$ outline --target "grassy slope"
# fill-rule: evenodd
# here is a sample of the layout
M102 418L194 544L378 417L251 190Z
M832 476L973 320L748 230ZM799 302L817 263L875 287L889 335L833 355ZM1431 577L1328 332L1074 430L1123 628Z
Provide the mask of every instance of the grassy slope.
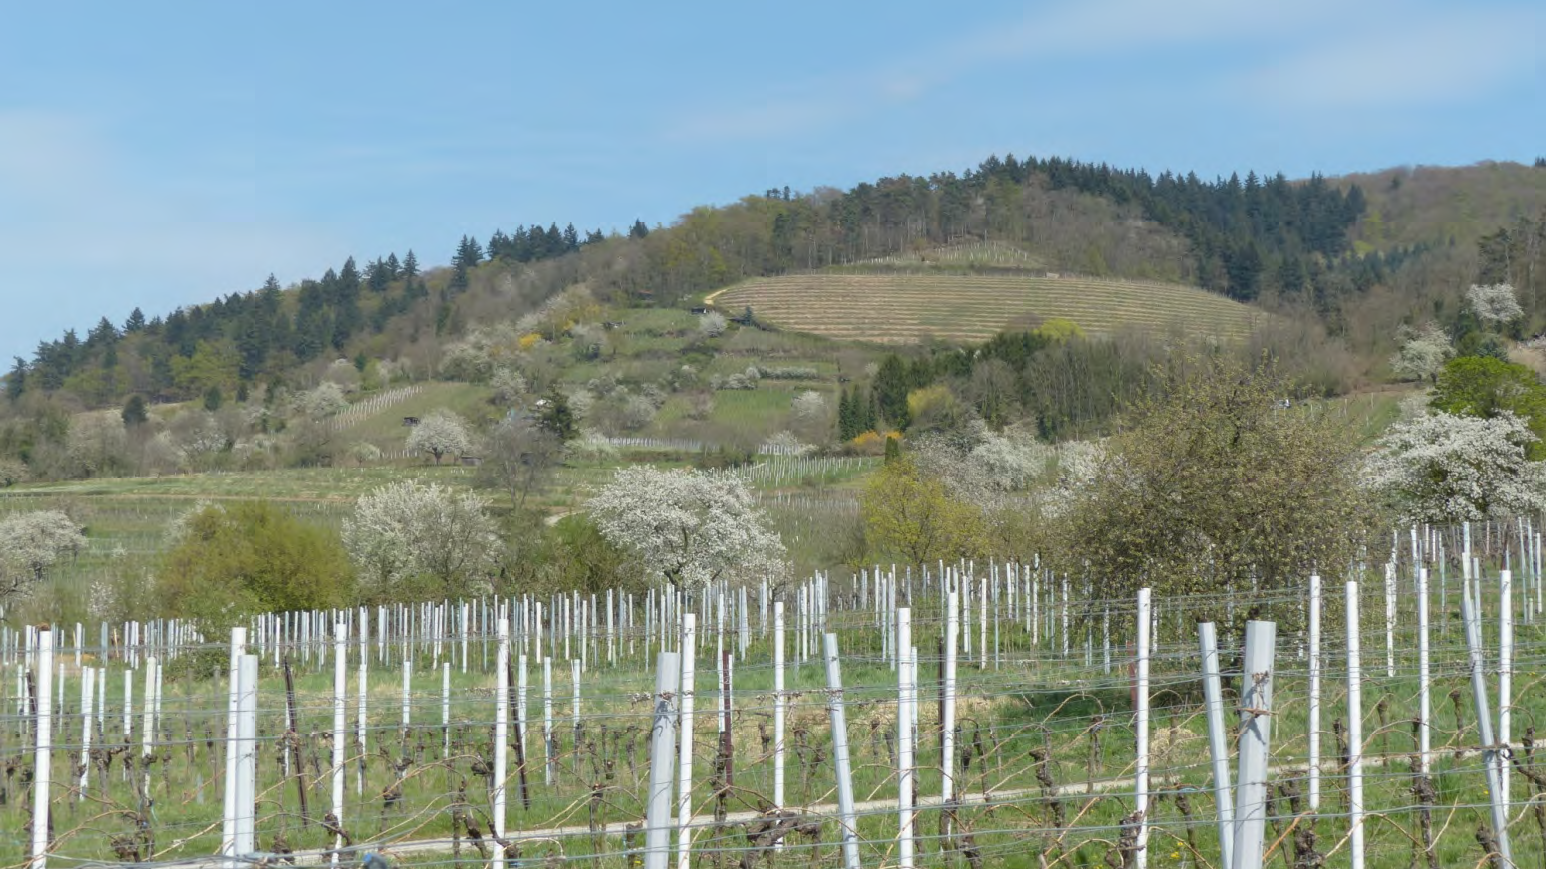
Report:
M1181 285L1071 277L921 273L827 274L818 273L749 280L728 289L713 300L721 310L738 311L749 305L759 317L784 328L836 338L891 343L911 343L934 337L951 340L983 341L997 331L1052 317L1069 318L1091 333L1109 333L1131 327L1159 330L1176 329L1231 338L1245 337L1265 313L1217 295Z

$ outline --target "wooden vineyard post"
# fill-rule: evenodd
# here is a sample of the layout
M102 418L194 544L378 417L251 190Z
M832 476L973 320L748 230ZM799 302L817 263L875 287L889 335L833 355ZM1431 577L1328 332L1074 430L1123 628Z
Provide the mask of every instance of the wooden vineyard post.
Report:
M298 798L303 830L309 826L309 814L304 769L301 753L297 719L298 713L296 703L293 672L288 655L283 658L283 669L286 692L286 734L283 758L287 771L294 777Z

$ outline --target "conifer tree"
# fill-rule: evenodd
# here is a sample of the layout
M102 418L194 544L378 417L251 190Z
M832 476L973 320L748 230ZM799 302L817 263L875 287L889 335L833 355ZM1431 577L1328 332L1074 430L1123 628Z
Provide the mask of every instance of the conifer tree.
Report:
M401 270L402 277L410 281L419 275L419 268L417 259L412 249L409 249L402 263Z
M148 421L148 413L146 404L142 396L136 393L130 396L122 409L121 418L125 426L132 429Z
M142 331L146 325L146 319L142 311L139 307L135 307L125 322L123 331L127 334Z
M9 400L13 402L19 399L25 391L28 369L26 361L21 356L15 356L12 368L7 377L7 395Z

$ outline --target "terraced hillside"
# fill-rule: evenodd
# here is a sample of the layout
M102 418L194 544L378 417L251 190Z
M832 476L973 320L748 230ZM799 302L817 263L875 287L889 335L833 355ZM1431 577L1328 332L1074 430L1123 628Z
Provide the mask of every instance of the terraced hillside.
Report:
M1070 318L1089 333L1108 333L1131 327L1158 330L1180 329L1188 333L1216 335L1229 340L1242 339L1267 315L1259 310L1196 288L1167 283L1027 275L853 274L812 273L750 280L709 296L710 303L731 314L750 306L758 318L782 328L836 338L884 343L912 343L935 338L956 341L981 341L1006 328L1022 328L1040 319Z

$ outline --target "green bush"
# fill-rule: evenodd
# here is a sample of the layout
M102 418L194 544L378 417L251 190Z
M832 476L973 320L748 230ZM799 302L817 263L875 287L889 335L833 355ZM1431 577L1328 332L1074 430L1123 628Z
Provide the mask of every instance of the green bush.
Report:
M167 553L156 576L156 597L165 615L191 619L209 631L232 626L253 612L319 609L348 605L353 597L353 571L335 532L305 523L269 502L255 501L207 507L187 519L181 541Z

